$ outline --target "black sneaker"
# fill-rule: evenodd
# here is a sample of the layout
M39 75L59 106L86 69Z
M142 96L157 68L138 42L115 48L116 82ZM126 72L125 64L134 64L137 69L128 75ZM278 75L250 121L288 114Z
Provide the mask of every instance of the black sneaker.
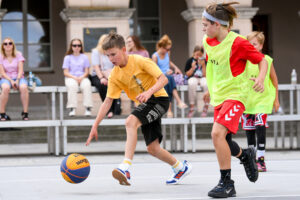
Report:
M217 198L221 198L236 197L236 193L234 185L234 181L232 180L220 180L217 186L215 186L212 190L208 192L208 196L210 197Z
M255 149L252 147L247 148L249 149L244 150L245 152L245 157L241 159L241 164L243 164L245 169L246 174L248 178L251 182L255 182L258 178L258 170L256 162L256 156Z

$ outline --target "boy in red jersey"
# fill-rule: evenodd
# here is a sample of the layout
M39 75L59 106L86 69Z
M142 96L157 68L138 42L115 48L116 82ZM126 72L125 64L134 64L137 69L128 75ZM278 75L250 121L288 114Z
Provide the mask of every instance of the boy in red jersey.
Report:
M236 2L219 4L213 3L208 5L203 13L202 23L203 25L203 30L206 34L203 40L203 44L207 54L207 68L206 75L208 88L212 105L215 107L214 118L214 122L211 135L219 163L221 178L217 186L212 189L207 195L215 198L224 198L236 196L236 192L234 186L234 182L231 178L231 155L239 158L245 169L247 177L251 182L255 182L258 177L257 167L255 161L255 152L254 148L249 148L244 150L240 148L238 144L232 140L232 135L237 132L240 118L245 108L244 106L250 89L245 72L247 60L259 65L260 73L257 78L251 78L254 82L253 89L258 92L264 91L264 80L267 69L267 63L263 55L256 50L248 41L237 34L228 30L233 24L233 20L237 15L235 9L230 5L238 3Z

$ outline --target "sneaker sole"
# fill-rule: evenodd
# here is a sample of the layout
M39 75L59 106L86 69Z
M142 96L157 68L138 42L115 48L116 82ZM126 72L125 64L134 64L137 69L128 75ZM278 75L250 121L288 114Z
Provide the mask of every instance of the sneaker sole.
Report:
M125 177L123 173L122 173L116 169L115 168L112 172L112 176L117 180L118 180L120 185L130 186L131 185L128 181L126 177Z
M190 164L187 166L189 167L187 172L183 175L182 175L181 179L174 183L165 183L168 185L176 185L180 183L185 177L191 173L192 169L192 165Z
M249 149L251 149L250 155L252 159L252 163L256 171L256 172L253 179L252 180L248 179L252 182L256 182L258 178L259 173L258 172L258 168L256 162L256 155L255 150L253 147Z
M212 193L208 193L208 196L214 198L225 198L232 197L236 197L236 192L234 191L236 190L232 191L228 194L220 194Z

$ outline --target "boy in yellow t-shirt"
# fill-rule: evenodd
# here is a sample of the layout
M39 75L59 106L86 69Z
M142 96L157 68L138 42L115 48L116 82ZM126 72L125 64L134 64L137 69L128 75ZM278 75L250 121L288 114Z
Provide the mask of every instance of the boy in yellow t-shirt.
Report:
M131 166L137 142L137 129L141 127L147 147L147 151L152 155L172 166L174 173L171 178L166 181L166 184L177 184L187 175L191 172L192 167L187 161L181 162L177 160L174 156L164 149L159 146L162 139L161 126L161 117L167 112L169 105L169 101L168 96L163 87L167 84L168 80L155 63L151 59L136 55L127 55L124 38L116 33L110 33L105 39L102 47L106 54L114 65L108 81L108 89L106 98L100 108L87 140L86 145L90 143L93 138L98 139L98 135L97 130L98 126L111 106L113 99L119 99L123 89L129 98L139 104L128 117L125 124L126 128L127 137L125 149L125 157L123 161L112 173L113 177L118 180L121 185L129 185L130 176L129 169Z

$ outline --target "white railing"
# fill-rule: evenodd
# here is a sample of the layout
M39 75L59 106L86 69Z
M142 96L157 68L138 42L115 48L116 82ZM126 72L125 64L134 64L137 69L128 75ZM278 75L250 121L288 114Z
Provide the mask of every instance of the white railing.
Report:
M47 120L31 120L26 122L18 121L8 121L0 123L0 127L48 127L48 152L57 155L66 153L67 138L67 126L91 126L94 120L80 119L64 119L64 110L63 95L66 91L65 86L43 86L41 87L37 87L30 93L43 93L48 95L48 105L52 104L48 109L52 111ZM287 123L289 123L290 132L289 137L289 148L291 149L295 148L293 145L296 137L296 149L300 147L300 84L279 84L279 92L285 91L289 91L289 112L285 114L271 115L267 118L269 122L274 122L274 134L275 148L280 148L278 144L278 140L281 136L281 148L286 148L285 142L286 134L285 128ZM186 152L188 151L188 139L189 137L188 126L191 125L192 151L196 152L196 138L197 134L196 129L196 124L209 124L213 123L213 117L197 118L184 118L184 108L181 111L181 117L169 118L165 118L162 120L163 128L163 134L166 135L166 126L170 124L170 133L171 151L177 151L177 136L180 135L180 146L179 150ZM106 126L110 126L125 125L125 120L123 119L106 119L100 124ZM186 85L177 87L183 101L184 99L184 93L188 90ZM56 94L59 94L59 120L56 116ZM176 103L175 106L174 115L177 116L176 109L177 111ZM166 146L166 139L163 140L163 145ZM283 101L287 101L287 99L281 99L281 105ZM180 128L175 128L175 125L180 125ZM93 86L93 92L97 92L95 88ZM55 130L53 135L50 130ZM201 91L200 86L197 91ZM52 126L55 129L51 129Z

